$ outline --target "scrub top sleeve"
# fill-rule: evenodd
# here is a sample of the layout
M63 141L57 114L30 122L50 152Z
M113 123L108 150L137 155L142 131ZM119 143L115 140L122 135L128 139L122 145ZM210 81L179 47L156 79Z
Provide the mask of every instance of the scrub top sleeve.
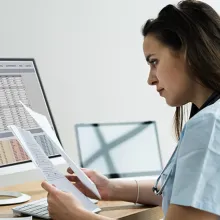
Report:
M199 114L201 116L193 118L186 124L186 129L183 137L180 143L177 158L174 182L171 198L171 204L186 206L189 206L215 214L220 216L220 123L214 113Z

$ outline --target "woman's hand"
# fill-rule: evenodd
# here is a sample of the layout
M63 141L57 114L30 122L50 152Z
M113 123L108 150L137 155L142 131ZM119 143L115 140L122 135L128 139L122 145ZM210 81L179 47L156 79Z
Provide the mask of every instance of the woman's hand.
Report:
M111 200L111 198L113 190L113 185L111 181L106 177L93 170L87 169L85 168L81 168L83 172L87 175L96 186L99 192L102 199L103 200ZM82 183L78 178L73 172L71 168L69 168L68 167L67 172L72 175L68 175L66 176L69 181L74 182L74 184L82 193L88 197L96 199L98 198L85 186Z
M62 191L58 189L54 186L44 181L41 185L48 193L47 199L48 201L48 209L50 217L54 220L72 220L70 219L78 220L82 220L87 219L87 212L83 207L81 203L70 193L67 193Z

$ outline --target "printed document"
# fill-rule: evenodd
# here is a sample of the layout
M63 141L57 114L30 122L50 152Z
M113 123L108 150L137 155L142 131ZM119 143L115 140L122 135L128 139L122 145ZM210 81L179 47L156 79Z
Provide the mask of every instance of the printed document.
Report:
M66 192L70 192L76 197L80 200L84 207L86 209L93 212L97 212L101 210L88 198L75 187L62 173L58 171L34 138L30 131L27 131L14 125L10 125L12 126L8 126L9 128L17 138L19 142L29 156L35 164L40 169L44 176L47 181L51 184L53 184L59 189Z
M96 186L86 175L69 157L65 152L62 147L57 137L50 124L45 116L33 111L25 105L20 101L20 102L28 113L30 114L39 126L45 133L52 142L53 143L55 143L53 145L60 154L63 157L74 172L84 185L89 189L100 199L101 199L101 197L96 187Z
M0 216L0 220L32 220L32 216L28 217L23 217L15 218L17 217L9 218L1 218Z

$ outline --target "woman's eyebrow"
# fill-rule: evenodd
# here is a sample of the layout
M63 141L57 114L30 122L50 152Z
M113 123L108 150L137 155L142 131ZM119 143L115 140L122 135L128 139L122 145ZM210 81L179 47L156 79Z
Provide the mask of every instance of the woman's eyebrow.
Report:
M151 56L156 55L154 54L150 54L146 56L146 61L149 62Z

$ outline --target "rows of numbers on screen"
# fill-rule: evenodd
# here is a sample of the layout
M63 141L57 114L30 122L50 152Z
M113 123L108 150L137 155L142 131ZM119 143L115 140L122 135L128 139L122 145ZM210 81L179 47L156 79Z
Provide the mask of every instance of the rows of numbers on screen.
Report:
M15 125L20 127L24 129L33 129L38 128L38 126L31 116L27 113L19 102L20 100L27 106L31 107L29 101L28 96L26 92L25 86L21 75L0 75L0 116L1 114L0 121L0 166L3 165L11 164L29 160L28 156L19 143L16 139L11 138L5 139L4 136L8 131L8 125ZM38 143L43 149L45 153L49 156L57 155L57 153L54 149L51 142L43 133L38 133L40 134L35 134L35 138Z
M0 76L0 112L1 116L0 121L0 132L2 131L6 131L8 130L7 125L12 124L14 124L25 129L36 128L37 126L35 122L31 116L26 113L24 109L19 102L20 99L24 104L25 104L29 106L29 104L27 96L22 78L19 74L14 76Z
M30 160L30 159L26 153L21 146L19 142L15 139L11 139L7 140L1 140L0 143L0 165L12 164L15 163ZM53 156L58 154L54 148L53 148L52 144L44 134L40 134L42 135L38 135L34 136L37 142L43 149L47 156Z

